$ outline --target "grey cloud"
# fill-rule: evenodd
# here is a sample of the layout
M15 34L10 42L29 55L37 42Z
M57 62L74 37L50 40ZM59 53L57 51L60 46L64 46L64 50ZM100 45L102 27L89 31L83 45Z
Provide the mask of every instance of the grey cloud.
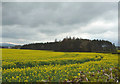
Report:
M5 37L2 39L6 38L10 38L13 39L11 38L17 39L21 39L22 38L27 39L28 37L32 39L31 35L32 36L34 37L36 34L35 34L37 31L33 29L29 29L31 30L27 29L27 27L23 28L23 26L19 26L15 25L17 26L3 26L2 37Z
M22 3L15 2L17 3L4 3L3 6L3 25L13 25L15 24L31 26L37 26L41 24L56 23L62 25L70 24L69 25L75 24L79 24L89 22L90 20L95 18L111 10L115 10L115 6L117 6L113 3L54 3L30 3L20 2Z
M95 38L92 36L93 35L97 33L100 34L100 33L104 33L108 31L116 32L117 28L115 21L116 23L117 21L117 3L103 2L99 3L101 2L96 3L94 2L87 2L85 3L81 2L77 3L73 2L36 2L13 2L9 3L5 2L3 4L3 12L2 10L3 16L2 15L3 19L2 18L3 25L3 35L4 41L10 41L7 39L13 39L13 42L17 42L14 40L23 39L27 39L27 41L25 41L25 43L31 41L31 42L36 41L52 41L52 39L58 38L60 37L61 39L60 35L63 35L63 37L66 37L67 33L72 36L71 32L72 33L73 33L77 31L76 36L80 37L79 33L83 34L84 33L93 34L91 36L91 38ZM107 24L114 22L114 26L110 27L112 26L105 27L105 23L104 26L97 25L99 26L91 26L91 23L95 23L98 19L98 21L103 21Z

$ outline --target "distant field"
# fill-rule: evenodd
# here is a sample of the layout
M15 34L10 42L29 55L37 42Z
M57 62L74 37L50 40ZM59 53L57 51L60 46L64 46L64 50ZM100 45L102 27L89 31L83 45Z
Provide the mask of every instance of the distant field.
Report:
M49 80L59 82L57 81L62 81L71 77L77 76L80 71L84 71L84 73L91 72L97 72L97 70L106 69L107 69L118 66L118 56L117 54L103 53L97 53L79 52L58 52L39 50L29 50L11 49L2 49L2 81L5 82L39 82L43 80Z
M119 52L120 52L120 50L116 51Z

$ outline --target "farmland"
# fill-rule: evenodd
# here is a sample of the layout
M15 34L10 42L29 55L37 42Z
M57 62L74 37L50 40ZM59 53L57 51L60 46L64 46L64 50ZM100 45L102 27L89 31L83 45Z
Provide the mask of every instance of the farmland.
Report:
M32 50L14 49L2 49L2 81L5 82L39 82L48 80L56 82L66 80L71 78L69 77L77 77L81 70L82 71L85 73L89 73L93 72L95 73L102 70L105 70L119 66L118 65L118 55L116 54L106 53L80 52L59 52L40 50ZM99 80L101 81L105 81L103 77L103 80ZM92 81L97 81L93 79Z

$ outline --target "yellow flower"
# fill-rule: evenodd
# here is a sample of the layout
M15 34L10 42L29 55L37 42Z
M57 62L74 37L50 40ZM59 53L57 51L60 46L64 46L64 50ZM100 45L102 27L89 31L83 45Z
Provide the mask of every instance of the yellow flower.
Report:
M30 76L25 77L28 79L29 77Z
M13 75L12 78L13 79L14 79Z
M74 76L74 78L77 78L77 76Z
M26 82L28 82L28 80L23 81Z
M16 76L16 78L19 78L19 76Z
M77 74L80 75L80 73Z

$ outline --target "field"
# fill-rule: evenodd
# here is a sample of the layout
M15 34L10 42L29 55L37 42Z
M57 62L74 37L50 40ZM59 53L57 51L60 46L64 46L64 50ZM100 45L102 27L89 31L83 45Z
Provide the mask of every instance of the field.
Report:
M118 66L118 56L117 54L103 53L77 52L58 52L39 50L33 50L7 49L2 49L2 81L5 82L36 82L47 81L47 80L56 82L61 81L68 80L79 77L82 70L82 74L85 73L97 73L98 71L101 72L102 70L106 70L113 69L117 71L118 73L118 69L113 68ZM94 77L93 79L88 78L89 80L97 82L95 81L97 81ZM98 81L106 81L106 79L104 78L102 78ZM113 77L117 75L113 74L114 75ZM102 77L102 74L98 74L101 75Z

